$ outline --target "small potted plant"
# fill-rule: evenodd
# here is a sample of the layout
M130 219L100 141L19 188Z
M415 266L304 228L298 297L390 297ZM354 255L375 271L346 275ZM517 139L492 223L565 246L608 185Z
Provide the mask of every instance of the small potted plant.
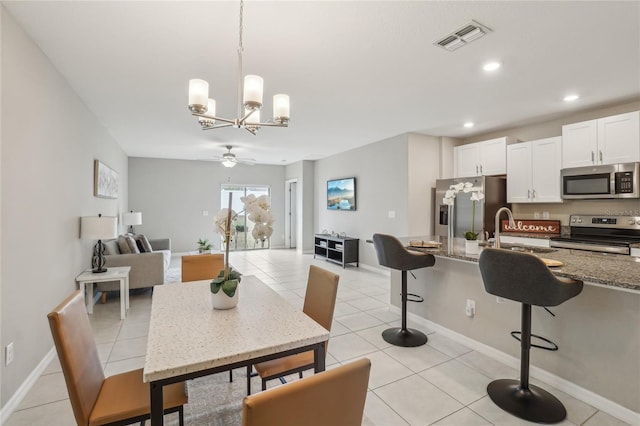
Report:
M212 248L212 244L206 239L199 239L197 242L198 248L198 252L201 253L205 253L209 252Z
M471 254L477 254L479 250L477 241L479 233L475 232L475 213L476 201L481 201L484 197L484 195L479 188L475 188L472 182L465 182L451 185L449 190L447 190L443 199L443 203L448 205L453 206L457 194L461 191L465 193L471 192L470 200L472 201L472 215L471 230L464 233L465 241L465 252Z
M237 271L232 269L229 264L229 244L231 236L235 233L235 229L232 225L232 221L237 215L231 208L233 194L229 193L229 207L221 209L214 219L214 224L216 228L216 232L220 233L224 238L225 251L224 260L224 269L219 273L218 277L211 281L210 286L212 297L212 304L214 309L230 309L235 307L239 300L239 296L238 285L241 280L241 274Z

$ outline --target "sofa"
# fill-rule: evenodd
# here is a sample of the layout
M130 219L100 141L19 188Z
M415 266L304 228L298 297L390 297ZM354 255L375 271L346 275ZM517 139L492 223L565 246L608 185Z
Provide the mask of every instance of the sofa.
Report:
M121 235L118 239L108 240L104 242L105 248L105 253L106 267L131 266L129 277L129 288L134 289L151 287L165 282L165 276L170 264L171 256L171 238L155 239L147 240L152 250L151 252L129 253L123 253L118 242L123 240ZM98 290L103 291L119 291L119 282L112 282L98 283Z

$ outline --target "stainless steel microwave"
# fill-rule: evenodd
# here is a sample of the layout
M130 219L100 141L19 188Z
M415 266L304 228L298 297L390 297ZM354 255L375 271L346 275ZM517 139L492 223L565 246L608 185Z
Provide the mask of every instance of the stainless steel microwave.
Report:
M604 165L564 169L561 172L562 199L595 199L618 198L640 198L640 163L624 163L620 164Z

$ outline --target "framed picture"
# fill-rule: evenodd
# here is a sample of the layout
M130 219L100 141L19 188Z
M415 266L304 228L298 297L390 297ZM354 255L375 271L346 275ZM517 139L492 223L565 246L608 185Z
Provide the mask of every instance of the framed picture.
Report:
M105 164L98 160L94 160L94 196L104 198L118 199L119 181L118 173Z
M350 178L336 179L327 181L327 209L332 210L339 210L356 211L356 186L355 177Z

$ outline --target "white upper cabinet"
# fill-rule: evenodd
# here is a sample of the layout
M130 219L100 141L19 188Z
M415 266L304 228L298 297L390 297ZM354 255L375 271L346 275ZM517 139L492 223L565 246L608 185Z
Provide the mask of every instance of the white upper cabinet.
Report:
M628 113L562 126L562 168L580 167L584 166L633 162L640 161L640 111Z
M562 142L561 136L516 144L507 146L507 201L513 203L541 203L562 202L561 195L560 178Z
M463 177L487 175L500 175L506 173L506 145L515 141L509 137L503 137L495 139L469 144L459 146L454 148L454 177Z

